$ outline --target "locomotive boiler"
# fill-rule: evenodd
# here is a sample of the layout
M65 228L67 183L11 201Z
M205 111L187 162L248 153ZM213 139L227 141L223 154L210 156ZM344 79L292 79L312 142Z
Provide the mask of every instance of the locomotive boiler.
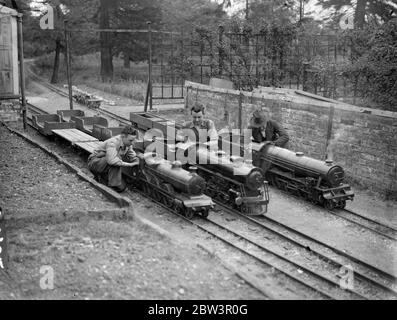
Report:
M252 143L252 148L254 165L263 169L269 182L279 188L296 194L304 198L324 206L328 209L341 208L345 208L347 200L353 200L354 194L351 189L350 185L344 183L345 175L343 168L338 165L334 165L331 160L322 161L305 156L300 152L295 152L275 146L272 143Z
M168 207L190 219L196 214L207 217L210 209L215 206L211 198L203 194L206 188L206 181L195 173L183 169L181 163L177 161L167 161L155 153L149 153L137 153L139 160L139 166L134 168L123 168L123 173L126 177L127 181L141 189L146 194Z
M224 151L212 150L210 145L188 142L175 145L165 145L166 151L169 154L173 152L178 156L183 156L186 160L185 167L195 172L206 181L206 188L205 193L212 198L247 215L261 215L267 212L267 208L269 201L269 196L267 182L261 169L253 166L251 162L246 162L243 158L236 156L227 156Z

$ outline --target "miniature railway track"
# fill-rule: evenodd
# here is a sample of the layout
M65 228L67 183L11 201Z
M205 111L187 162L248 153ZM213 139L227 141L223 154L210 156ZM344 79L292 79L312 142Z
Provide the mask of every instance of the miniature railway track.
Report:
M328 212L347 221L351 222L365 229L387 238L392 240L397 241L397 229L391 227L347 209L343 209L332 211L328 210ZM48 83L35 74L29 70L30 74L38 81L44 86L53 91L63 96L68 97L68 93ZM106 110L98 109L98 111L124 124L130 124L130 121L118 115ZM30 106L35 107L30 104Z
M376 233L384 237L388 238L392 240L397 241L397 230L390 226L385 225L379 222L359 214L355 212L348 209L329 211L333 214L346 220L354 223L366 229Z
M30 74L35 80L48 89L62 96L69 98L69 94L61 89L55 86L48 83L36 75L31 71L30 70ZM123 124L127 125L131 124L131 122L123 117L109 111L102 109L91 109L103 114L106 115L114 120L118 121Z
M255 217L251 217L244 215L239 212L226 207L215 200L218 206L222 207L223 210L254 226L259 228L269 234L269 232L277 237L276 241L287 241L298 247L309 252L321 260L326 261L335 268L339 269L344 266L349 265L353 268L356 279L369 284L378 288L387 294L392 298L397 298L397 280L395 276L387 273L373 266L327 244L310 237L302 233L266 216Z
M330 279L322 276L281 256L262 246L258 245L247 238L223 226L211 219L207 218L200 218L191 220L157 200L138 189L132 189L164 208L170 211L182 219L230 247L247 257L252 259L266 268L270 268L280 274L285 276L295 282L314 292L318 293L325 298L334 300L341 299L341 295L346 299L347 297L353 299L371 299L356 292L347 293L340 289L339 285ZM303 268L307 274L300 274L296 272L297 268ZM254 284L251 284L258 290L265 294L262 289ZM282 263L282 267L276 266ZM337 293L332 291L338 291Z
M397 229L386 225L357 213L345 208L343 209L339 209L329 210L325 208L315 204L313 206L320 208L335 216L354 224L360 227L376 234L394 241L397 241ZM296 195L286 191L282 189L276 189L286 194L306 203L308 202L306 201Z
M245 216L218 203L227 212L237 216L242 220L250 224L272 233L302 249L308 250L311 254L323 260L335 270L347 264L353 265L355 276L359 281L360 290L349 289L350 298L367 299L372 299L374 295L367 295L364 288L366 283L376 287L389 298L397 298L396 278L391 275L344 252L299 232L266 216L259 218ZM327 298L335 299L347 294L340 287L339 282L328 275L322 274L290 259L285 258L282 253L271 250L255 242L235 231L211 219L202 219L198 222L187 219L155 199L144 195L153 201L175 213L210 235L260 263L275 270L284 275ZM29 103L29 109L32 114L47 113ZM368 223L378 224L382 227L388 227L367 218ZM295 273L296 269L303 270L304 275ZM339 293L337 295L333 294L336 289ZM284 267L278 267L274 265L281 265ZM361 218L358 214L352 213Z

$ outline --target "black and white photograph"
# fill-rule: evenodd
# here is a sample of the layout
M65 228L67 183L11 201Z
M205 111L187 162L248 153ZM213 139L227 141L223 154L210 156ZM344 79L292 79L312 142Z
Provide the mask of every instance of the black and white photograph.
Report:
M124 300L144 302L134 305L141 318L248 317L256 311L265 312L267 301L397 300L397 0L0 0L0 300Z

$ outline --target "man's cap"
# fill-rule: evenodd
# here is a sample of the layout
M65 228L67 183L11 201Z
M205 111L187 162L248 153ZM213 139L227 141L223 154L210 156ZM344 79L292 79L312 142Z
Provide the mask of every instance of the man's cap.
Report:
M255 110L253 114L253 116L250 121L250 126L255 128L259 128L265 126L267 119L265 112L261 110Z

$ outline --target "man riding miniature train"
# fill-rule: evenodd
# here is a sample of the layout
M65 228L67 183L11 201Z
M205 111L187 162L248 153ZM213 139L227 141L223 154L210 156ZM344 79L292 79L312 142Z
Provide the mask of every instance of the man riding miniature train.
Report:
M131 125L127 125L122 131L120 135L115 136L103 142L101 142L97 149L88 157L88 166L90 170L95 176L95 180L109 186L118 192L123 192L126 188L126 184L122 176L122 167L133 167L138 165L139 161L133 148L133 144L138 136L138 131Z
M247 128L252 130L252 137L253 141L259 143L269 141L275 145L284 148L288 148L289 135L283 127L276 121L267 117L264 111L260 110L255 110ZM218 133L212 120L207 119L203 119L205 107L200 103L196 102L191 109L192 121L185 122L182 127L185 130L178 132L177 140L181 141L186 140L186 137L189 136L191 141L192 137L194 141L203 143L207 142L211 144L217 142L218 138ZM186 129L190 129L194 133L193 137L186 135Z
M286 131L279 123L274 120L267 118L265 112L261 110L255 110L249 124L248 129L252 129L252 133L253 141L259 143L267 141L273 142L275 146L287 148L287 144L289 140L289 137Z
M213 121L208 119L204 119L205 110L204 106L200 103L196 102L191 109L192 121L185 122L182 126L183 129L188 129L192 130L195 136L195 142L218 142L218 134ZM181 140L182 133L179 133L178 138ZM205 141L200 141L203 139ZM204 135L201 133L205 133Z

